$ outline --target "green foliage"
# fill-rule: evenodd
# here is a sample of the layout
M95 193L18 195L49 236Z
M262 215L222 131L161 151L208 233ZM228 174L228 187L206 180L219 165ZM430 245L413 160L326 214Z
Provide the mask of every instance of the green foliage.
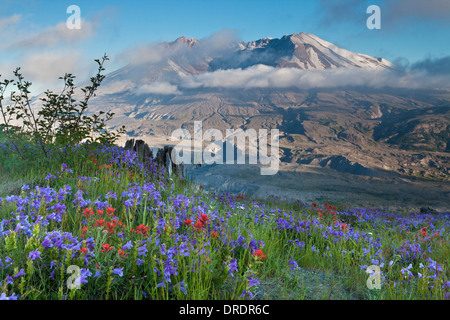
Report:
M446 215L433 215L385 212L367 209L353 209L344 205L308 204L298 201L290 202L274 197L257 200L246 195L214 194L193 185L191 181L179 181L153 172L153 166L141 167L137 156L112 147L99 148L84 144L73 149L67 163L62 164L55 160L33 173L33 177L42 174L39 182L26 181L28 177L22 177L28 186L19 187L14 197L0 198L0 221L12 221L4 224L4 236L0 240L0 258L4 262L12 258L12 266L0 268L1 291L8 295L17 294L22 299L80 299L176 299L180 300L219 299L251 299L245 292L251 291L256 299L444 299L449 275L448 266L450 254L448 231L450 221ZM43 247L44 239L55 231L70 234L81 247ZM73 273L67 272L71 266L87 269L91 274L79 289L69 288L67 284ZM382 271L382 288L374 290L367 287L368 276L365 266L379 264ZM12 217L11 212L17 217L30 217L29 224L40 215L49 223L35 223L31 233L17 228L20 219ZM204 212L209 222L198 230L193 224ZM9 170L5 176L14 174L17 179L24 174L25 170ZM433 277L433 260L440 266L439 276ZM171 269L167 267L176 259L176 272L166 275ZM29 253L37 250L41 256L33 261ZM21 270L26 274L9 280ZM256 255L255 245L262 251L260 257ZM54 218L61 209L61 220ZM235 260L235 269L231 269L231 260ZM112 250L105 250L105 244L109 244ZM87 203L78 202L81 196ZM164 282L167 275L171 282ZM414 276L408 276L409 268ZM49 178L42 178L50 172ZM2 180L0 175L0 196Z
M124 125L116 132L107 130L106 123L113 118L114 113L101 111L88 116L86 114L89 102L105 77L101 72L105 70L103 66L108 57L104 55L101 60L97 59L95 61L98 65L97 74L90 79L91 84L81 89L83 97L79 102L74 98L75 90L74 82L75 76L71 74L67 74L59 79L64 81L64 86L61 92L57 94L49 90L45 92L45 96L42 100L42 107L39 111L32 107L29 88L32 82L25 81L18 67L14 72L16 80L8 80L0 81L0 117L3 122L0 127L0 131L10 144L14 153L20 156L23 160L34 159L38 150L48 159L51 147L58 151L60 147L75 146L82 142L100 143L106 145L112 145L122 133L126 132ZM10 96L11 104L4 106L2 103L6 90L9 85L17 86L18 92L12 91ZM60 156L64 158L68 156L64 151L60 151ZM30 145L38 148L29 148Z

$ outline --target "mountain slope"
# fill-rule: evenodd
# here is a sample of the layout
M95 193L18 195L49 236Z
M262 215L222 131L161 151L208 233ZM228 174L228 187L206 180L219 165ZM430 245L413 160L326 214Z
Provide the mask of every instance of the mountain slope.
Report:
M210 64L210 70L238 68L246 68L258 64L262 64L275 67L290 68L297 68L307 70L319 70L332 69L344 67L351 67L370 68L374 69L381 68L394 68L391 63L381 58L375 58L367 55L355 53L349 51L338 47L331 43L321 39L314 35L305 33L297 33L284 36L280 39L272 39L268 38L250 42L239 44L239 50L231 55L224 58L213 59Z
M394 68L392 64L384 59L351 52L319 38L314 35L305 33L297 33L284 36L280 39L273 39L267 38L249 42L234 42L214 48L214 45L206 40L199 40L192 38L181 37L172 42L160 43L149 48L141 53L149 57L139 57L123 68L108 75L105 83L124 80L133 81L136 85L156 81L173 81L177 76L182 77L196 75L210 71L244 68L260 64L278 68L294 68L306 70L321 70L352 67L375 69Z
M332 72L351 70L354 77L358 77L359 72L392 70L396 67L386 60L348 51L311 34L297 33L277 39L266 38L249 42L231 42L218 44L207 39L190 39L181 37L174 41L154 45L134 55L129 65L108 74L91 104L90 111L111 111L115 113L112 128L125 124L131 137L159 137L170 138L173 131L181 127L192 131L194 121L203 121L203 129L279 129L281 134L280 146L281 160L286 163L313 165L378 177L385 177L391 173L412 175L436 179L449 180L448 152L450 143L448 136L450 120L450 93L446 91L409 89L357 87L304 89L300 86L277 87L269 84L265 87L248 88L219 86L209 87L191 87L184 85L188 79L219 73L223 77L222 82L232 81L259 66L264 65L265 69L280 71L281 75L291 76L291 70L299 71L302 76L314 75L320 81Z

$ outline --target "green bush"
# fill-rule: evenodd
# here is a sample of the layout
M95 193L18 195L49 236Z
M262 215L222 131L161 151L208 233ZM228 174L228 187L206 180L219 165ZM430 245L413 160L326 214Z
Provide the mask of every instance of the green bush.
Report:
M17 80L8 80L0 81L0 118L3 123L1 130L7 144L11 146L12 151L24 160L31 160L36 158L38 152L42 154L45 158L49 158L49 152L52 147L62 158L66 158L68 149L83 142L98 143L105 145L113 144L121 134L125 132L124 125L116 132L107 130L105 123L112 119L114 113L101 111L90 116L86 115L89 101L94 96L96 91L105 77L101 72L105 70L103 66L108 57L104 55L101 60L96 59L98 66L97 74L90 79L91 84L81 89L85 96L78 102L74 97L75 88L74 83L75 76L71 74L58 78L64 81L64 86L61 92L57 94L49 90L45 92L45 96L42 100L42 108L38 110L32 108L29 89L32 83L24 80L19 67L13 72ZM16 86L19 92L11 91L11 104L4 106L2 102L8 85ZM13 124L13 120L21 124Z

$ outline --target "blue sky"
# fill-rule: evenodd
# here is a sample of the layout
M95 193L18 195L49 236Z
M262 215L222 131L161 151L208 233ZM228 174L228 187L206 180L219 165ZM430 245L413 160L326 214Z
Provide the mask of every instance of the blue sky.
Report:
M112 59L107 71L119 67L120 63L114 58L122 52L150 42L171 41L180 36L203 38L225 29L232 30L240 40L247 41L267 37L278 38L284 35L299 32L312 33L345 49L384 58L392 62L415 63L425 59L438 59L450 56L450 1L438 0L368 0L326 0L314 1L220 0L122 1L48 0L0 0L0 73L4 76L17 66L22 66L25 75L29 74L32 80L48 84L57 74L62 75L67 71L84 76L93 71L93 60L106 52ZM73 4L81 8L82 29L71 33L63 28L70 14L66 13L67 7ZM369 30L366 26L367 15L366 10L369 5L378 5L381 10L381 30ZM43 69L47 71L44 76L39 76Z

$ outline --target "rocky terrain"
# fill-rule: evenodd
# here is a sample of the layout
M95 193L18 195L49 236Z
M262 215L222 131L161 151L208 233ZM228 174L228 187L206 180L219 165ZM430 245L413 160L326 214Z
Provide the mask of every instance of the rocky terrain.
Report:
M171 132L180 127L187 129L192 133L194 121L202 120L204 131L208 128L227 129L280 129L280 157L282 162L313 165L355 174L382 177L392 173L448 181L449 177L450 93L437 98L437 93L426 92L421 95L407 91L394 93L364 91L360 90L306 91L278 90L271 92L261 90L237 91L207 92L171 97L148 106L135 106L133 117L129 118L130 113L119 115L115 120L117 124L126 123L130 136L165 136L170 138ZM155 118L155 114L159 114L160 118Z
M261 198L272 196L293 200L300 200L306 202L325 202L349 205L359 207L374 207L390 210L411 210L418 213L421 208L429 207L442 212L450 210L450 184L446 181L427 179L386 171L377 171L363 167L357 164L344 161L342 156L332 156L333 160L323 161L313 160L312 163L291 163L281 162L279 170L275 175L261 175L259 166L248 164L237 164L189 165L185 166L185 176L193 179L206 190L221 192L230 192L234 194L246 194ZM156 155L162 147L175 144L168 137L158 136L148 136L142 138L154 147L152 152ZM125 136L118 143L125 144Z
M172 42L158 44L146 51L148 56L136 57L129 65L108 74L97 95L91 102L90 111L111 111L116 114L110 128L126 125L129 138L143 139L153 147L174 144L170 139L172 132L181 127L193 133L193 121L202 121L203 129L215 128L224 132L228 129L278 129L280 133L280 174L270 177L256 179L256 190L246 170L240 167L220 166L202 167L196 177L201 181L207 176L214 177L216 188L264 194L267 190L280 195L282 189L286 195L308 198L331 196L360 196L365 199L380 198L382 203L404 200L450 208L449 200L450 102L450 91L443 89L418 89L348 85L331 87L301 85L293 81L292 85L281 84L273 79L283 80L298 76L299 81L310 72L328 72L334 70L396 70L395 66L384 59L348 51L310 34L298 33L275 39L269 38L217 47L213 41L182 38ZM255 72L248 80L238 82L239 78ZM275 74L278 78L264 78L266 74ZM325 79L330 73L316 74ZM296 69L304 73L291 73Z

